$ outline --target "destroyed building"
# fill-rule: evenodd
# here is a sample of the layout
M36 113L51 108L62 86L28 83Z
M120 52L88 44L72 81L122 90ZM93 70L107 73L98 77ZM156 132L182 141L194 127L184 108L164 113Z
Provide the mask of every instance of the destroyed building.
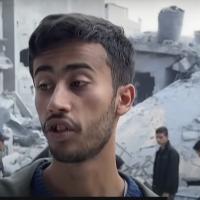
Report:
M184 78L189 72L193 70L200 65L199 58L198 47L197 49L198 44L196 43L192 44L192 37L190 43L185 41L183 37L182 39L180 36L184 14L183 10L176 7L177 6L173 6L161 10L158 17L158 32L146 32L141 34L136 37L130 38L135 48L136 54L136 58L135 69L136 67L135 83L138 92L137 103L141 102L152 95L161 90L176 80L180 78ZM196 38L198 38L197 33L196 31Z

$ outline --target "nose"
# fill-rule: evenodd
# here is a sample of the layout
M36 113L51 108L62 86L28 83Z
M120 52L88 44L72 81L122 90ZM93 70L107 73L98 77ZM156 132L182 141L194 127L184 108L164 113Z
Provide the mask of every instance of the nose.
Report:
M47 108L48 111L52 113L63 112L69 112L71 109L71 100L69 90L68 92L66 85L64 83L60 83L58 84L57 84L53 91L48 103Z

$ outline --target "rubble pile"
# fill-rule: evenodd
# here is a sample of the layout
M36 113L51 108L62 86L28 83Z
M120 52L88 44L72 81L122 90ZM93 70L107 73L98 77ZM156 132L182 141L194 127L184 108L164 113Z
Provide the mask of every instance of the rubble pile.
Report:
M16 94L12 93L5 92L0 95L0 132L8 137L8 140L5 141L5 144L8 150L8 155L3 157L3 161L5 169L6 174L9 175L24 166L31 162L46 146L46 140L41 130L39 122L37 116L32 116L27 109L23 106L23 102L21 102L19 107L19 100L20 99L16 100Z

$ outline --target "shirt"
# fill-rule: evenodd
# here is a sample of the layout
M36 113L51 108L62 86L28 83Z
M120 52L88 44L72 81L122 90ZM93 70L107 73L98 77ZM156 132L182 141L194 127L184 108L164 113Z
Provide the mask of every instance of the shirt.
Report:
M37 167L32 179L32 196L35 197L54 197L54 194L46 188L46 187L43 176L43 172L45 168L49 166L50 163L48 161L44 161ZM125 195L125 197L142 197L143 195L141 190L134 180L130 177L126 175L121 172L119 172L120 176L127 182L127 191Z

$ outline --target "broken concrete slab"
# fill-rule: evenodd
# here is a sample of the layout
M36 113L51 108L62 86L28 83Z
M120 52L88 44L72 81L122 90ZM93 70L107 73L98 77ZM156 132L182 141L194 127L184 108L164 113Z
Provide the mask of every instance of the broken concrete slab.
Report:
M172 69L176 71L183 72L185 72L192 66L188 59L185 57L183 58L177 62L172 65Z
M183 129L182 133L181 137L182 136L183 141L190 141L193 140L191 141L198 140L199 136L200 136L198 132L193 130L191 130Z

